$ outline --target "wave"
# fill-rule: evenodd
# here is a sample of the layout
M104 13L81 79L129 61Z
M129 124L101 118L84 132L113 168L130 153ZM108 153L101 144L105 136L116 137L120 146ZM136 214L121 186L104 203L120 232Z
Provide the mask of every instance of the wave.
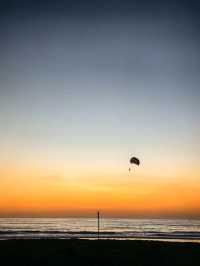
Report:
M148 231L138 232L134 231L130 232L131 231L118 232L106 231L102 231L100 232L100 236L101 238L110 239L108 238L115 239L173 239L200 240L200 232L193 232L195 231L189 232L176 231L170 232L162 232ZM65 239L72 238L89 238L87 239L96 238L97 236L97 232L95 231L59 231L55 230L53 231L27 230L1 230L0 233L0 239L19 238L67 238Z

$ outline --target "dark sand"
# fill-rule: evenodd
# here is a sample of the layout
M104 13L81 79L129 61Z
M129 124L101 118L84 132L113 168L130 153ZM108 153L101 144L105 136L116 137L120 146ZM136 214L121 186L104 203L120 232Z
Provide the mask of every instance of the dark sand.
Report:
M4 241L0 241L0 266L9 265L27 265L25 266L40 265L44 266L53 265L85 265L89 266L108 265L123 265L121 266L130 265L138 266L147 265L157 265L162 266L179 265L183 266L186 265L191 266L193 265L200 266L200 244L190 243L178 243L147 241L130 241L102 240L98 241L82 240L6 240Z

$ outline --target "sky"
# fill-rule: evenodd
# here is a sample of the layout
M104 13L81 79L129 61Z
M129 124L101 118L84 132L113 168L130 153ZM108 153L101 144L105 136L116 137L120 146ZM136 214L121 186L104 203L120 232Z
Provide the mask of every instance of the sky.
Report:
M200 4L196 1L109 1L15 1L1 1L0 16L0 199L0 216L18 217L25 216L54 216L58 217L77 216L95 216L98 209L107 217L200 217L200 87L200 34ZM130 156L137 156L141 161L140 167L134 166L128 172Z

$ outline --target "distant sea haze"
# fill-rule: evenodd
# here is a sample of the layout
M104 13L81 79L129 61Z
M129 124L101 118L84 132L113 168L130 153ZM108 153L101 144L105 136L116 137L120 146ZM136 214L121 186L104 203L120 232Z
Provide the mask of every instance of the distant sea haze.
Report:
M105 239L146 239L172 241L183 241L200 242L200 220L170 219L117 219L105 218L100 220L100 238ZM97 220L93 218L0 218L0 240L15 239L39 239L43 238L60 239L82 238L87 239L97 239Z

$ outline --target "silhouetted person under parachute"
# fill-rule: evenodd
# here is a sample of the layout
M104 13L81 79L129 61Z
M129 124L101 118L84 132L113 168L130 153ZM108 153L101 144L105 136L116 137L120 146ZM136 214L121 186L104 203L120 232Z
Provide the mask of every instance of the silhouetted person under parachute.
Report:
M131 157L130 162L130 164L136 164L138 167L140 164L140 160L139 159L135 157ZM129 167L129 173L131 171L131 167Z

